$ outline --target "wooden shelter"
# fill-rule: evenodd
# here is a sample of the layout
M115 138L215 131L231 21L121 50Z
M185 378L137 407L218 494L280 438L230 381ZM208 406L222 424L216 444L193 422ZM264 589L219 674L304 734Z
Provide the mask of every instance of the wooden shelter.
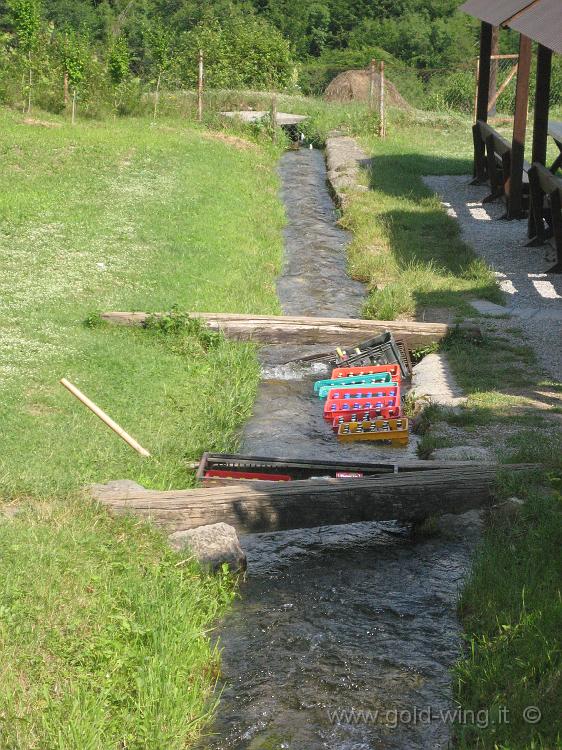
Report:
M524 214L523 194L530 165L524 162L525 141L533 42L538 42L537 81L534 114L533 161L545 165L547 140L551 61L553 52L562 52L562 1L558 0L467 0L460 9L481 20L479 75L477 99L474 172L476 181L493 178L489 173L491 162L484 153L487 145L498 144L499 158L503 157L504 170L508 172L504 177L504 186L506 197L508 218L521 218ZM482 126L488 119L492 48L492 40L498 27L511 28L520 34L515 112L511 146L502 144L498 133L494 139L492 128ZM477 135L484 132L484 137Z

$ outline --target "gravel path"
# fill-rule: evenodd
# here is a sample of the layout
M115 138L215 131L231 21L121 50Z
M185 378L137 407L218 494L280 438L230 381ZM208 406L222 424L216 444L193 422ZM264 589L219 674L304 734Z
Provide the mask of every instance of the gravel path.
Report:
M541 363L549 374L558 381L562 381L562 275L544 273L555 261L554 251L549 245L539 248L527 248L526 221L500 221L499 217L505 212L502 200L483 205L482 200L490 190L485 186L471 186L467 176L424 176L424 183L440 196L448 214L457 219L461 227L463 240L491 265L506 296L507 307L503 308L487 302L476 303L475 307L485 314L494 315L507 313L518 319L517 323L525 332Z

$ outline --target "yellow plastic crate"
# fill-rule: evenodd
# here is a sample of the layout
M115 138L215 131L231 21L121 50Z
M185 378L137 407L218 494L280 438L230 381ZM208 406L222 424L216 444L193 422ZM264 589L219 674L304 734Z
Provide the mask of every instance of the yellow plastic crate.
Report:
M379 419L370 421L354 422L347 422L339 425L337 435L338 439L345 442L358 441L389 441L397 445L406 445L409 440L409 426L408 419L404 417L399 418Z

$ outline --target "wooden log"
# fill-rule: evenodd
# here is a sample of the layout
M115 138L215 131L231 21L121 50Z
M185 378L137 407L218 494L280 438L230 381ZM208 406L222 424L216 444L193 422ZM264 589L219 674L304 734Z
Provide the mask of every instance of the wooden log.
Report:
M431 515L452 513L456 514L489 505L498 467L490 464L458 467L453 470L434 469L423 472L408 472L363 479L308 480L289 482L264 482L259 486L242 483L236 486L174 491L119 492L107 490L96 493L96 498L116 513L135 512L153 520L169 532L190 529L203 525L223 522L231 525L240 533L255 533L383 520L419 521ZM510 465L510 473L536 468L529 465Z
M205 313L191 312L190 316L203 320L211 328L222 331L227 337L238 340L251 341L280 344L284 343L349 345L376 335L390 329L397 339L403 339L411 347L425 346L442 339L456 327L448 324L411 321L387 321L289 316L268 316L220 313ZM102 319L111 323L123 325L143 325L151 315L143 312L107 312L102 314ZM480 337L482 332L476 325L466 324L459 327L469 336ZM156 313L157 318L163 313Z

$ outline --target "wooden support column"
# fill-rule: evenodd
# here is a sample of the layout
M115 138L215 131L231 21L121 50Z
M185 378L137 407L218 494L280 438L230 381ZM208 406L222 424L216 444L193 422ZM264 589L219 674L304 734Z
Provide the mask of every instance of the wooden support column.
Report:
M542 45L538 45L537 57L536 86L532 156L532 163L537 162L546 166L549 108L552 62L552 51ZM528 237L533 237L537 236L537 229L532 210L529 211Z
M480 36L480 53L478 67L478 82L476 102L476 121L480 120L486 122L488 117L488 109L490 84L491 59L493 28L491 24L482 21ZM485 145L479 134L478 128L473 128L474 145L474 163L473 174L477 183L485 180Z
M491 65L492 42L493 36L493 26L483 21L481 25L480 42L479 74L477 100L476 119L486 122L488 117L488 108L490 89Z
M521 218L523 211L523 200L522 196L524 156L528 106L532 45L531 39L521 34L520 39L515 108L510 175L506 187L508 198L508 204L507 217L511 219Z
M498 59L491 60L490 77L488 112L488 117L494 117L496 114L497 88L498 68ZM499 27L497 26L492 27L491 57L497 56L499 49Z

